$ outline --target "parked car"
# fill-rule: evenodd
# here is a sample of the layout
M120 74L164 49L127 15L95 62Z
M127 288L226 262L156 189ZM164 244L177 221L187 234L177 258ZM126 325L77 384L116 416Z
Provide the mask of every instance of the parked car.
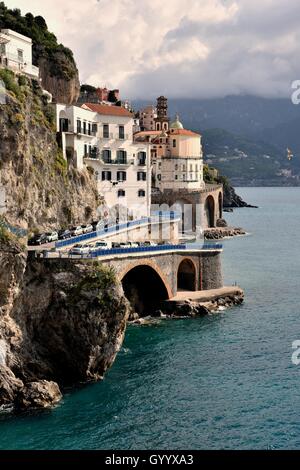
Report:
M132 247L130 243L131 242L121 242L120 244L120 248L124 249L126 248L130 248Z
M31 246L35 246L44 244L48 242L47 237L45 233L41 234L38 234L33 237L28 241L28 245Z
M145 241L143 242L143 246L153 247L158 245L156 244L158 243L156 243L152 241Z
M130 243L131 248L138 248L139 246L140 245L136 242L128 242L129 245Z
M81 226L84 234L93 232L93 226L90 224L86 225L83 225Z
M57 231L53 231L51 232L47 232L46 234L47 242L53 242L58 240L58 235Z
M72 235L70 230L66 229L63 229L58 231L58 236L59 240L63 240L71 238Z
M120 248L120 243L118 242L113 242L112 244L112 248Z
M99 250L107 250L112 248L112 242L103 240L98 240L92 247L92 251Z
M93 228L93 231L98 231L102 229L104 229L104 225L103 221L99 220L101 221L93 221L91 224Z
M70 231L73 237L74 236L78 236L83 234L83 230L81 226L75 226L71 228Z
M89 254L91 249L91 246L87 244L77 244L73 246L69 252L70 255L78 255Z

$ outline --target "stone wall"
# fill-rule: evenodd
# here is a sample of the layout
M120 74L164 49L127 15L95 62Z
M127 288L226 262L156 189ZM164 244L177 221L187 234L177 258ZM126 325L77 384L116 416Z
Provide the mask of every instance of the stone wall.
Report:
M142 256L131 258L121 258L102 262L114 268L118 278L122 280L127 273L138 266L149 266L153 268L160 277L167 290L169 298L175 297L177 290L177 274L181 262L187 259L194 265L196 275L195 286L195 290L205 290L219 288L223 286L223 281L221 259L221 252L203 252L196 254L192 252L178 253L154 254L156 255L146 257Z

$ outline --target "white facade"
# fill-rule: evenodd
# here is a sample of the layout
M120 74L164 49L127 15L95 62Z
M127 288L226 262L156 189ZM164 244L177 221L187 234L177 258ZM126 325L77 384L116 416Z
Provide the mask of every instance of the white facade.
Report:
M56 104L56 127L61 136L61 144L64 156L66 160L80 170L84 167L84 160L88 155L97 154L98 144L98 140L97 136L98 132L97 113L84 109L79 106Z
M121 107L93 104L79 106L56 105L57 129L60 133L63 152L65 158L81 170L84 166L91 167L94 171L99 193L104 198L107 207L110 211L121 212L127 208L129 215L135 218L150 215L151 199L151 175L150 148L149 144L133 142L133 134L134 120L132 115Z
M8 68L16 72L24 73L33 78L39 79L39 68L33 65L32 64L32 40L29 38L9 29L2 29L0 33L0 66Z

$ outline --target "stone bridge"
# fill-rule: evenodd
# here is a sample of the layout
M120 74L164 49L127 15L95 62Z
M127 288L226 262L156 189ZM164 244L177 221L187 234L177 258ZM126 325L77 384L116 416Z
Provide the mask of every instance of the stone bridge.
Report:
M183 210L184 206L192 206L192 227L194 231L199 223L203 228L216 227L218 219L221 219L223 214L223 185L206 184L204 188L197 190L188 190L184 189L176 190L166 190L160 194L152 195L152 204L162 205L165 204L169 207L175 208L176 211L178 206ZM201 221L197 220L197 207L203 207L203 215Z
M114 270L118 278L122 283L125 294L132 305L139 314L157 309L161 301L174 298L179 291L194 291L216 289L223 287L222 271L221 264L221 253L222 249L208 250L188 250L164 253L126 255L111 259L100 259L101 263L111 266Z

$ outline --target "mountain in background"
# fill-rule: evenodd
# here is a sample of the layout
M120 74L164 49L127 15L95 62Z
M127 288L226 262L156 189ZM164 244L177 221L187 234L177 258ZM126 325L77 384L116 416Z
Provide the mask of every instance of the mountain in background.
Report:
M222 173L230 178L235 185L300 185L300 106L294 105L290 99L270 99L251 96L229 96L224 98L208 99L169 99L169 113L172 118L177 111L185 127L200 132L203 136L204 155L207 162L219 169ZM291 162L287 161L286 152L287 147L291 148L295 156ZM134 109L139 109L150 102L140 101L134 101Z

